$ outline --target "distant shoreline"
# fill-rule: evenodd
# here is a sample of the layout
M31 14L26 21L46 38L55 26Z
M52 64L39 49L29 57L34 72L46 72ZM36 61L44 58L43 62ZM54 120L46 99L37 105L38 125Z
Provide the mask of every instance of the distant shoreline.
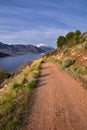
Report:
M23 55L32 54L36 54L37 55L37 53L32 53L32 52L21 54L17 54L11 55L4 53L3 52L1 56L1 51L0 53L0 58L11 57L13 57ZM42 54L43 53L38 53L38 54Z
M10 56L9 54L4 53L0 52L0 58L2 58Z

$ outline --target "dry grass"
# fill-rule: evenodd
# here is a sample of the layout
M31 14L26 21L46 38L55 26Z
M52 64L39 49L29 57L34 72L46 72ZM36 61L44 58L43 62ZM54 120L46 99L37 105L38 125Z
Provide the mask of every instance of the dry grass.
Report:
M5 88L3 86L2 91L0 89L0 130L21 130L21 126L24 126L26 122L25 123L25 118L29 115L30 111L29 107L30 108L31 107L30 102L30 96L32 92L34 87L35 87L38 75L39 75L40 66L42 59L38 59L33 62L31 66L26 66L26 68L20 73L16 76L14 78ZM33 80L30 79L35 79Z

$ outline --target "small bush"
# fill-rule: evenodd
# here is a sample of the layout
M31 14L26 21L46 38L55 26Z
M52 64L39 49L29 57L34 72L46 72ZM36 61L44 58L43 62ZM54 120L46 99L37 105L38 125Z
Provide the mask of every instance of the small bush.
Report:
M62 68L65 68L70 66L73 65L75 60L71 58L68 57L62 60Z
M69 67L68 70L70 73L71 74L76 77L77 77L81 74L81 70L79 66L75 66L73 65Z
M18 88L19 86L20 88L20 84L16 83L14 83L13 86L14 89Z
M37 82L37 80L33 81L28 83L28 87L31 89L35 88L35 86Z

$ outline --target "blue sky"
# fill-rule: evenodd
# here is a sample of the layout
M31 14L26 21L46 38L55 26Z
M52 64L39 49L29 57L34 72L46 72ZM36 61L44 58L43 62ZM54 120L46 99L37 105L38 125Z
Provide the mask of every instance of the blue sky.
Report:
M87 0L0 0L0 41L4 43L11 44L35 44L44 43L54 47L56 47L56 40L58 36L63 35L70 31L74 31L78 29L80 29L82 32L87 31Z

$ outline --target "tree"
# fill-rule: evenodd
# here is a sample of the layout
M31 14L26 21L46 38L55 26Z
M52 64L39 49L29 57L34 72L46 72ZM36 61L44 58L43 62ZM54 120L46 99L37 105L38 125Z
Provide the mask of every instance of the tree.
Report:
M61 47L60 48L64 45L66 44L66 38L63 36L59 36L57 40L57 47Z
M76 30L74 34L74 43L77 44L80 42L80 38L79 37L81 33L81 31L80 30Z
M66 43L72 43L74 39L74 32L70 32L66 34Z

